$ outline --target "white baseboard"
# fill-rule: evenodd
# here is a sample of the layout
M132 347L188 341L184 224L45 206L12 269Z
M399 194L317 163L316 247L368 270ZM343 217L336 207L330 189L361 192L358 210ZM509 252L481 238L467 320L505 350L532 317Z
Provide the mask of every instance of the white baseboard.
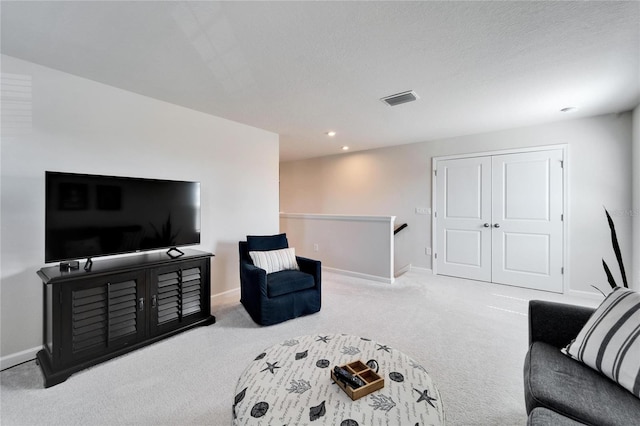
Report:
M375 281L391 284L395 281L395 278L390 278L377 276L361 273L333 268L323 266L322 269L328 272L330 272L348 276L370 280Z
M565 294L567 296L579 298L584 299L595 302L598 304L604 300L605 296L599 293L595 292L590 292L577 290L573 290L569 289Z
M210 305L212 308L212 314L215 315L213 311L213 307L220 303L226 303L231 300L236 299L234 300L240 302L240 287L219 293L210 296Z
M212 301L216 298L224 297L232 294L240 292L240 287L238 287L233 289L232 289L219 293L212 295L211 298Z
M395 271L394 275L396 278L405 273L410 271L411 269L411 265L410 263L400 268L396 271Z
M34 348L29 349L16 353L5 356L0 358L0 370L4 370L15 366L22 363L35 359L38 351L43 347L39 346Z
M419 267L413 266L412 265L410 269L412 272L427 273L433 275L433 273L432 269Z

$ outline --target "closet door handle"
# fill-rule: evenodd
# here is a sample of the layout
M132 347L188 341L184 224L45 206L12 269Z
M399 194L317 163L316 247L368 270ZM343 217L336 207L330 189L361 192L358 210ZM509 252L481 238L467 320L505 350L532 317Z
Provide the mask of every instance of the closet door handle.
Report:
M484 222L483 227L488 228L490 227L490 224L489 223L485 223Z
M494 226L494 228L500 228L500 224L498 223L496 223L492 226Z

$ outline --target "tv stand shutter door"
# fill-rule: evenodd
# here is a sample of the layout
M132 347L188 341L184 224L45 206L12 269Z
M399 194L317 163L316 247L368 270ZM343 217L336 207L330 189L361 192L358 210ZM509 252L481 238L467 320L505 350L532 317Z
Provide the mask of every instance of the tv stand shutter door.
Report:
M178 319L179 315L180 283L180 270L172 270L169 272L158 274L157 281L157 294L151 297L156 303L151 306L156 307L155 314L155 319L158 325L162 325Z
M139 305L139 300L144 297L144 272L131 272L79 281L62 287L61 304L62 324L69 324L61 328L63 336L60 348L60 365L66 366L123 348L144 338L145 317L144 306Z
M63 315L62 330L70 334L67 339L63 339L61 363L67 365L120 349L144 338L145 317L144 294L144 272L131 272L105 277L97 278L69 285L63 289L61 310Z
M209 316L209 260L197 260L155 269L151 271L151 301L152 305L150 326L152 334L163 333L172 329L198 321Z

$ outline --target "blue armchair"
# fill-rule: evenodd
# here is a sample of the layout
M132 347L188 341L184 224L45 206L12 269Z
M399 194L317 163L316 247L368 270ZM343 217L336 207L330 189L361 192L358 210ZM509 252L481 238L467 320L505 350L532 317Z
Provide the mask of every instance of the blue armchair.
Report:
M318 312L321 308L321 262L296 255L296 260L300 270L285 270L267 274L265 270L255 266L249 253L251 251L268 251L288 248L288 241L285 233L271 236L247 236L247 241L239 241L239 248L241 293L241 302L254 321L261 325L273 325L294 318Z

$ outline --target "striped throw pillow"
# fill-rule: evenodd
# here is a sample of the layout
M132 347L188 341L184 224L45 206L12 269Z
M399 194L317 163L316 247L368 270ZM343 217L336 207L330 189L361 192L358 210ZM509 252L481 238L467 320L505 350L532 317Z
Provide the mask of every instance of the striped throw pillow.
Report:
M618 287L613 290L596 310L576 337L562 352L598 371L616 382L640 398L640 294L631 290Z
M285 249L266 251L250 251L249 254L255 266L265 270L267 274L284 270L300 270L296 260L295 249L293 248L287 248Z

